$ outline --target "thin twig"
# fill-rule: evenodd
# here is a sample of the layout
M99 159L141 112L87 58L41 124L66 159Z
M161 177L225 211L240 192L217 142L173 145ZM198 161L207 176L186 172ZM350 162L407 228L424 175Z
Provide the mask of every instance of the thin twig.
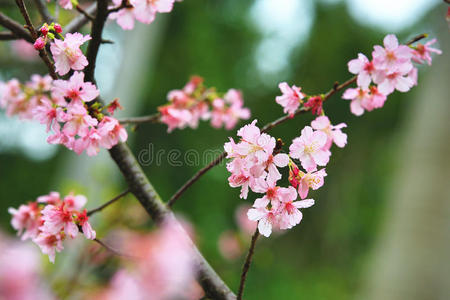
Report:
M49 23L49 24L55 21L55 19L51 14L49 11L46 3L45 0L34 0L36 6L41 16L44 21L45 22Z
M129 258L135 258L131 255L125 254L118 251L112 248L108 245L104 243L104 242L97 238L93 239L95 240L92 240L96 242L107 250L114 254L118 256Z
M77 11L81 13L83 15L88 19L91 21L93 21L95 19L94 16L93 16L82 8L80 5L76 5L76 7Z
M23 0L16 0L16 3L21 13L24 18L26 23L26 27L29 31L34 42L38 37L38 35L33 25L31 20L24 3ZM57 79L58 77L55 71L53 63L50 59L45 49L46 48L39 50L39 55L44 62L47 66L50 75L53 79Z
M170 199L167 203L168 207L172 207L173 205L180 196L192 185L205 173L212 168L217 165L226 157L226 153L224 151L223 153L216 158L216 159L206 166L200 170L181 187Z
M123 124L132 124L151 123L156 123L158 122L161 115L159 114L161 113L154 113L156 114L146 116L138 117L124 118L119 120L120 123Z
M245 262L243 266L242 271L240 282L239 290L238 291L237 300L241 300L242 298L245 286L245 283L247 276L252 260L256 243L257 240L259 236L259 232L257 227L254 234L253 234L249 250L245 260Z
M90 21L87 17L81 14L80 14L67 24L64 28L65 32L70 33L77 32L82 27ZM93 15L96 13L97 9L97 3L94 3L86 9L85 10L89 15Z
M102 210L113 203L120 199L129 193L130 191L131 190L127 189L112 199L100 206L87 212L87 216L91 216L93 214Z
M34 43L34 40L28 31L20 24L7 16L0 12L0 25L1 25L8 29L18 37L23 39L27 41L27 42Z
M191 186L203 175L212 168L217 165L226 157L226 153L224 151L212 162L206 166L201 169L190 178L170 199L167 204L171 208L178 198ZM281 117L272 122L268 123L262 127L261 132L266 132L300 114L310 111L312 107L301 107L295 111L294 116L286 115ZM336 93L341 90L355 82L358 77L354 76L349 79L343 83L339 85L338 82L335 82L332 88L328 92L324 94L323 99L323 103ZM415 37L405 44L410 45L422 39L427 37L427 34L422 34Z

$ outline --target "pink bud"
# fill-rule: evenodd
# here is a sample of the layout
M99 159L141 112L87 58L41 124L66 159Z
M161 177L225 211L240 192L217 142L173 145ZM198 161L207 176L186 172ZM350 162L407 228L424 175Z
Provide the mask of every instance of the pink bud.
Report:
M41 35L42 34L44 36L46 36L48 34L49 30L48 26L46 24L44 25L40 28Z
M54 24L54 28L56 32L56 33L60 33L62 32L62 28L60 24L56 23Z
M45 46L45 40L41 37L37 38L34 44L34 48L37 50L40 50L44 48Z

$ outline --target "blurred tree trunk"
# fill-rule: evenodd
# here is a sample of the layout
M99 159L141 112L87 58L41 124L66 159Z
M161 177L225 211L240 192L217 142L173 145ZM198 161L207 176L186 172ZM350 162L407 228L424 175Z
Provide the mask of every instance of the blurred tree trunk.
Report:
M397 172L392 183L392 190L386 206L387 211L380 236L374 249L373 258L370 263L366 285L358 299L372 300L404 300L439 300L449 299L450 295L450 143L450 112L449 85L450 71L448 62L450 47L448 31L445 27L439 40L443 55L435 57L433 66L423 78L419 78L419 89L416 100L408 115L403 138L397 157Z

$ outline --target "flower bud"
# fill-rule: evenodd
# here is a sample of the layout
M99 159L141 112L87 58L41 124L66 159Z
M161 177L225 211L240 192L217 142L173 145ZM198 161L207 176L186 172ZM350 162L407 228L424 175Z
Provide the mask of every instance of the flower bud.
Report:
M54 29L56 33L62 33L62 28L60 24L56 23L54 25Z
M48 25L45 23L40 29L41 34L44 36L46 36L48 34L49 30Z
M40 50L44 48L45 46L45 40L41 37L37 38L34 44L34 48L37 50Z

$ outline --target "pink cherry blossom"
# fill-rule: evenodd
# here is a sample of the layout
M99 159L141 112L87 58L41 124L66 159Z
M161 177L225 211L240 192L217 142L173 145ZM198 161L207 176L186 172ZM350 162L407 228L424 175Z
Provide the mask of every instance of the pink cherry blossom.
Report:
M126 30L130 30L134 28L136 10L132 3L134 3L137 1L130 1L131 7L127 7L123 8L116 12L111 13L109 16L110 19L116 20L117 24L123 29ZM113 0L113 4L114 4L111 8L115 8L120 6L122 2L122 0Z
M222 233L221 233L219 237L218 243L218 247L221 254L224 258L231 261L236 259L242 254L243 250L240 244L237 234L231 231L226 231Z
M427 42L424 44L418 43L416 47L414 48L413 49L413 55L412 59L417 62L423 64L421 63L427 62L429 66L430 64L431 66L432 60L431 53L435 53L439 55L442 54L442 51L438 49L430 47L430 45L434 44L437 40L436 39L432 39L432 40Z
M372 54L373 58L373 63L376 69L380 70L384 70L390 73L393 69L400 68L406 68L402 65L411 65L410 61L412 57L412 50L407 46L403 45L399 45L396 36L392 34L388 34L384 39L384 48L378 45L374 46L374 50Z
M86 150L86 154L89 156L94 156L98 154L100 150L101 145L100 144L102 138L98 132L98 130L94 128L91 128L87 134L86 136L76 139L73 143L73 151L79 155L84 151Z
M55 258L56 252L61 252L64 248L62 242L62 235L58 233L59 234L52 234L45 232L43 232L33 240L40 248L43 253L49 256L49 258L50 262L54 263L55 262Z
M111 148L119 143L119 141L124 142L126 141L128 136L126 131L119 123L117 119L111 117L105 116L99 124L98 127L98 133L101 138L99 144L103 147L107 149Z
M323 186L324 182L324 177L327 176L325 169L321 169L321 170L314 172L312 172L304 173L300 171L299 177L298 192L301 198L301 199L305 199L307 196L310 188L311 189L316 190L322 186Z
M240 119L248 119L250 116L250 110L243 107L243 103L242 96L241 92L234 89L231 89L225 94L224 99L218 98L214 99L212 104L211 121L211 125L216 128L220 128L224 123L227 130L234 128L234 127Z
M55 98L67 98L76 101L80 101L89 102L93 100L99 96L99 92L95 85L90 82L84 82L84 72L74 72L74 73L69 80L54 80L53 85L52 92Z
M59 193L57 192L52 191L47 195L40 196L37 198L37 202L40 203L44 203L54 205L58 205L63 202L62 201Z
M257 223L248 219L247 215L247 211L251 208L251 206L247 204L243 204L239 206L238 206L235 212L235 219L240 231L249 236L253 234L257 227Z
M297 225L301 222L303 215L299 208L307 208L315 204L313 199L306 199L299 201L289 201L281 203L281 212L280 223L279 225L282 230L291 228Z
M357 85L362 88L366 89L368 88L371 81L371 76L375 69L373 62L369 61L367 57L363 54L359 53L357 59L355 59L351 60L348 64L348 68L351 73L359 75L357 77Z
M51 205L47 205L42 211L42 217L43 223L40 229L42 232L54 235L59 234L62 230L66 234L72 238L76 237L78 233L78 229L76 225L73 220L73 216L71 211L66 209L64 205L58 206Z
M45 99L41 99L41 105L35 107L32 111L34 115L34 118L42 124L46 124L46 131L49 132L52 125L56 119L56 107L54 107L52 102L50 100L43 98Z
M73 193L69 193L69 195L65 196L63 200L65 208L70 211L79 211L84 207L87 202L87 198L83 195L74 195Z
M135 6L136 10L135 15L137 20L143 23L148 24L152 23L154 21L156 13L167 13L171 11L173 7L174 0L154 0L150 1L144 0L136 0L133 5Z
M70 69L77 70L82 70L88 65L88 61L80 49L80 46L85 42L92 38L88 35L84 36L79 33L67 33L64 40L55 39L53 43L51 43L50 49L52 54L55 61L55 68L56 72L60 75L64 75L68 73Z
M301 101L304 97L303 93L300 92L301 88L297 87L294 84L291 88L286 82L283 82L279 84L279 89L281 90L282 94L281 96L277 96L276 98L276 102L281 105L284 109L283 108L284 113L288 113L289 115L293 116L295 112L298 108L301 102Z
M38 206L33 202L26 205L20 205L18 209L13 208L9 208L8 212L12 215L11 224L14 229L18 231L17 234L20 235L22 240L31 239L35 238L39 232L39 227L41 224L41 219L40 219Z
M248 218L252 221L258 221L258 229L260 233L264 236L268 237L272 234L272 229L274 226L278 226L278 218L276 214L276 208L272 206L269 210L267 207L270 202L270 200L266 198L259 198L254 202L253 208L249 209L247 214Z
M64 125L62 132L67 136L74 137L76 134L80 137L84 137L88 134L91 127L95 127L98 123L98 121L89 115L86 109L81 102L76 102L72 101L67 107L67 114L66 112L67 121Z
M325 133L328 137L327 142L324 148L328 150L330 149L333 142L339 147L342 148L346 145L347 141L347 135L340 130L348 126L344 122L333 126L327 116L320 116L311 122L311 127L316 130L319 130Z
M317 165L324 166L328 163L331 153L329 150L325 150L324 148L327 142L328 137L324 132L320 131L314 131L311 127L307 126L301 131L301 136L294 139L290 147L290 156L293 158L299 159L304 169L308 171L313 171L317 169Z
M369 88L369 92L368 96L363 103L364 108L368 111L373 111L371 110L379 108L383 107L387 97L386 95L378 91L378 90L377 86L370 86Z
M402 92L408 92L413 85L414 87L414 79L408 76L408 75L413 68L412 63L407 64L402 64L391 68L389 72L377 72L374 78L374 82L378 84L378 90L383 94L388 95L394 91L395 89Z
M350 107L351 112L355 115L357 116L361 116L364 112L365 108L365 103L370 102L371 102L369 90L365 90L361 88L348 88L344 93L342 97L342 98L347 100L351 100Z
M73 8L72 1L73 0L59 0L58 2L59 4L63 9L70 10Z

